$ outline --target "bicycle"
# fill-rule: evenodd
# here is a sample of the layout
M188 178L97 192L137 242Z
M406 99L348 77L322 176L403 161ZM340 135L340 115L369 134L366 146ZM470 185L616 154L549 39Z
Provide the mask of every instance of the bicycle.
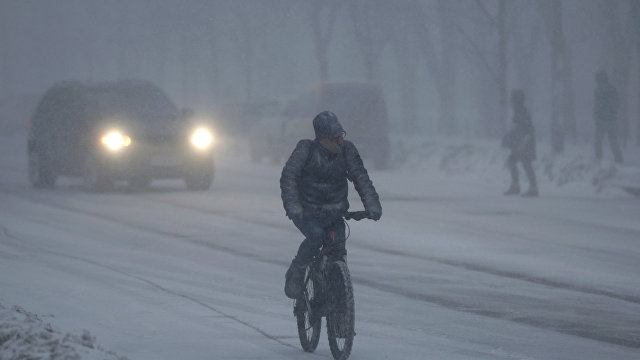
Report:
M298 334L303 350L307 352L314 352L319 341L321 331L322 317L326 317L327 334L331 352L335 360L346 360L350 355L355 335L355 306L352 283L348 267L342 256L331 256L331 244L323 244L320 252L307 267L305 271L303 295L294 302L294 314L297 320ZM366 211L346 212L343 219L348 220L352 219L357 221L369 217ZM336 240L336 233L329 231L331 242Z

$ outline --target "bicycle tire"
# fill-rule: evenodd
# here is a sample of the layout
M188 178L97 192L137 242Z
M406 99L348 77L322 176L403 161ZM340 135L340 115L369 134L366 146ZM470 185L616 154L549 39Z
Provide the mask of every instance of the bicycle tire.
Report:
M297 321L297 326L300 342L302 347L305 352L313 352L317 347L321 332L321 317L313 315L313 310L309 312L309 308L313 302L319 285L312 279L311 272L311 268L307 267L305 278L305 289L302 297L296 300L296 308L295 313Z
M332 300L334 303L334 309L327 314L327 327L328 339L332 355L335 360L346 360L350 355L352 349L355 332L355 304L352 283L349 270L345 262L341 261L335 261L331 267L329 273L331 284Z

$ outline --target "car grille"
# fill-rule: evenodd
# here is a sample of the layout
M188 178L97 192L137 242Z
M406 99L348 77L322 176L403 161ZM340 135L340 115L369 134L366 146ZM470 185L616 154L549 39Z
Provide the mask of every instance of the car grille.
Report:
M171 134L169 135L160 135L148 136L144 137L144 141L149 144L152 145L169 144L173 145L177 145L181 140L181 136L175 134Z

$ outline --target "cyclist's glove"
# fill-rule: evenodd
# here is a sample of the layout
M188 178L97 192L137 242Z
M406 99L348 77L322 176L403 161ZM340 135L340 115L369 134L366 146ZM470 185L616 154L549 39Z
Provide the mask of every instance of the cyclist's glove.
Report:
M377 221L381 218L382 214L382 212L381 208L377 207L375 208L371 208L367 209L368 214L371 219Z

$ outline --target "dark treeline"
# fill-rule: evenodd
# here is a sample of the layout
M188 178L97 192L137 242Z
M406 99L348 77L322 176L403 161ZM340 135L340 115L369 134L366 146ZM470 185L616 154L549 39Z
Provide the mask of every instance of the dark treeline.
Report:
M22 96L41 93L58 80L100 81L134 77L149 79L164 88L178 104L209 111L227 102L247 102L284 98L320 81L362 80L380 82L385 90L394 133L465 137L500 137L509 121L508 95L513 88L524 89L540 138L551 141L555 150L561 152L565 142L582 143L593 140L593 92L597 69L605 69L620 95L620 134L623 145L640 144L640 1L634 0L307 0L97 0L19 1L0 1L0 97L5 104Z

